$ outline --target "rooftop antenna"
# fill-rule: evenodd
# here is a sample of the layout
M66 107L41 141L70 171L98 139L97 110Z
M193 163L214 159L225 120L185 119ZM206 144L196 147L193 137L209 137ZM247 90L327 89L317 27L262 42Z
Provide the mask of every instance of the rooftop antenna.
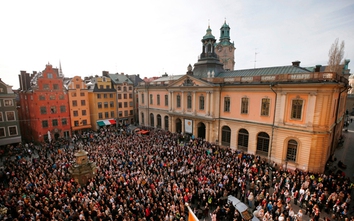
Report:
M257 48L255 48L255 55L254 64L254 68L256 68L257 58L256 60L257 54L260 52L257 52Z

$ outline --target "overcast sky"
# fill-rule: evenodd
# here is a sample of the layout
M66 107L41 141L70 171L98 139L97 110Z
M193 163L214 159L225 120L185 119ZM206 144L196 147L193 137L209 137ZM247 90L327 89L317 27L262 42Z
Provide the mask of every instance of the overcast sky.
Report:
M235 58L235 69L247 69L256 67L264 67L290 65L292 61L299 60L302 66L326 65L328 60L328 51L336 38L345 41L345 58L353 60L349 67L353 67L354 57L354 1L350 0L292 0L217 0L155 0L103 1L78 0L44 1L30 0L18 1L0 1L0 78L15 89L19 87L18 76L21 70L29 71L43 71L48 62L57 68L61 62L63 72L66 77L80 76L101 75L103 70L113 73L138 74L142 77L160 76L165 72L170 75L186 74L188 64L196 63L201 52L201 39L205 34L209 22L214 36L219 40L221 27L226 19L227 24L231 27L230 36L236 47Z

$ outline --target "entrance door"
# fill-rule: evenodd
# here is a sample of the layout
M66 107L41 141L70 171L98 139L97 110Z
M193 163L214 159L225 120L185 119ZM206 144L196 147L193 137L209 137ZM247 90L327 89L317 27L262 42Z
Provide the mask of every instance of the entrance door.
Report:
M197 126L198 128L198 133L197 137L200 138L205 139L206 127L204 123L200 122L200 124L199 122Z
M177 133L181 133L182 131L182 122L179 118L177 119L176 120L176 131Z

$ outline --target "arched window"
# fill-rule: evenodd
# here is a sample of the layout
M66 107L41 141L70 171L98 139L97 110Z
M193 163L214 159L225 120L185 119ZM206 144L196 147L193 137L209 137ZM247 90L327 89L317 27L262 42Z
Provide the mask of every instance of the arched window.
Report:
M286 160L288 161L292 161L294 162L296 161L297 149L298 145L297 141L296 141L292 139L288 141L287 150Z
M176 103L177 108L180 108L181 106L181 96L179 95L177 95L177 105Z
M144 120L144 113L141 113L141 122L143 126L144 124L145 121Z
M161 128L161 116L159 113L157 116L157 128Z
M268 155L269 147L269 136L268 134L264 132L260 132L257 137L257 149L256 153L260 155Z
M202 94L199 98L199 108L200 110L204 110L204 97Z
M165 130L169 130L169 117L167 116L164 117L165 126Z
M240 129L238 135L238 149L246 150L246 151L248 150L248 146L249 134L247 130L245 129Z
M192 97L193 96L189 95L187 97L187 109L191 109L192 107Z
M221 144L224 146L230 146L231 134L231 129L227 126L223 126L222 129L222 140Z
M152 112L150 115L150 126L152 127L156 126L154 124L154 116Z

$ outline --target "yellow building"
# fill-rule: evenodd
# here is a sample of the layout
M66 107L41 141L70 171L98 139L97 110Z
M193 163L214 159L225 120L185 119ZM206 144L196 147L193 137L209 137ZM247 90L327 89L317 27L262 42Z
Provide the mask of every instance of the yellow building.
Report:
M79 133L83 130L87 129L91 129L91 123L89 103L88 90L87 86L83 80L78 75L64 82L65 83L68 91L69 104L70 112L71 127L72 133L79 132Z
M116 121L115 119L117 115L116 110L116 92L113 86L110 78L105 76L96 76L91 78L89 83L87 83L89 90L89 105L91 114L92 130L96 130L103 127L116 127Z
M134 101L133 97L134 93L134 85L133 83L128 76L123 73L119 74L118 73L114 74L110 74L106 71L103 71L103 76L109 77L111 79L113 86L116 91L116 95L117 101L116 99L117 107L117 122L118 126L124 126L135 123L134 122L134 104L133 106Z
M156 127L204 139L212 143L253 154L257 154L282 166L293 169L298 168L302 170L316 172L323 172L328 159L334 151L342 134L343 124L345 120L345 109L347 93L349 86L347 76L349 72L347 65L343 67L343 73L324 72L322 66L310 67L301 67L299 61L295 61L290 65L286 66L228 71L224 69L225 64L221 63L215 51L216 40L208 27L207 34L202 38L203 49L198 61L193 68L190 64L186 75L178 76L165 76L149 83L141 83L137 89L139 96L139 121L141 125Z

